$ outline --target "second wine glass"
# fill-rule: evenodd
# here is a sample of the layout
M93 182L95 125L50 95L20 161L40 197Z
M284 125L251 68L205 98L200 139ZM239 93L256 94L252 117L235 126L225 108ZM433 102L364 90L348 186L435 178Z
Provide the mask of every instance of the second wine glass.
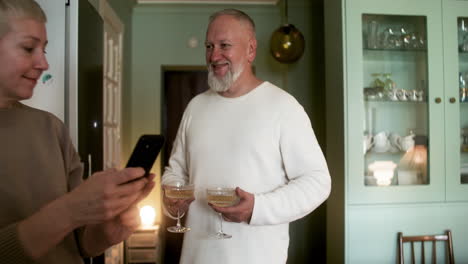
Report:
M163 185L163 189L166 197L170 199L181 200L189 200L194 198L194 185L192 184L185 185L179 184L173 185ZM184 233L190 230L190 227L185 227L181 225L181 218L185 215L185 211L181 213L179 209L177 211L177 218L176 216L177 221L176 226L172 226L167 228L168 231L174 233Z
M239 202L239 197L237 196L234 188L214 187L216 188L207 188L206 190L207 198L208 202L216 206L221 207L227 207L235 205ZM214 234L215 238L220 239L227 239L233 236L225 233L224 234L223 227L223 217L221 213L218 213L219 221L219 230Z

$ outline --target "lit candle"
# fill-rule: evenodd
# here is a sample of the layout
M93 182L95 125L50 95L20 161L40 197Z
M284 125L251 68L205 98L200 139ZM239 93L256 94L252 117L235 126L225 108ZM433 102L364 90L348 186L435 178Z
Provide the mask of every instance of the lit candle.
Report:
M152 206L146 205L147 206L143 206L140 210L140 213L141 223L143 227L149 227L153 226L155 220L155 216L156 216L155 210Z

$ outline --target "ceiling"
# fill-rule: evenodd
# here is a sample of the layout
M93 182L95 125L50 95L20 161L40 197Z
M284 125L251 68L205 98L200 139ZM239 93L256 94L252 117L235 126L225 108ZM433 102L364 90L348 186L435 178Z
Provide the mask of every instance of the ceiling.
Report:
M136 0L137 4L236 4L257 5L276 5L279 0Z

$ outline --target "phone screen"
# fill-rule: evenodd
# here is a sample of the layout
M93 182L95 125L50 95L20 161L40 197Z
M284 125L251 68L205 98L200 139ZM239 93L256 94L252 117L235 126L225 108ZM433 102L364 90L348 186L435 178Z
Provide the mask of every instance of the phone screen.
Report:
M127 163L126 167L142 167L145 171L145 176L149 175L152 167L157 157L163 146L164 142L164 137L161 135L142 135L139 139Z

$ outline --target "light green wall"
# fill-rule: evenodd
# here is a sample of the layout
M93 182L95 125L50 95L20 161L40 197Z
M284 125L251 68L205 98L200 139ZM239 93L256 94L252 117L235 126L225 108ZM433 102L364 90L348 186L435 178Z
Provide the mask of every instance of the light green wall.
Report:
M311 119L313 127L319 142L324 150L325 144L325 113L324 50L324 37L323 4L325 0L288 0L288 22L296 26L304 35L306 46L303 57L295 63L290 65L283 65L283 71L287 72L285 77L287 80L287 89L303 106Z

